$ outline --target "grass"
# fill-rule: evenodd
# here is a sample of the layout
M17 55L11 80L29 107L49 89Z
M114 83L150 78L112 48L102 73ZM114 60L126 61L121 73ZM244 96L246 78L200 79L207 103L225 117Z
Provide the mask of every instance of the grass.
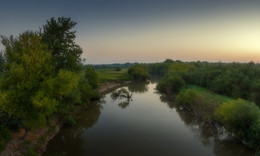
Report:
M97 71L96 69L97 76L98 74L99 82L101 83L114 81L121 80L125 80L127 78L125 73L127 72L127 69L122 69L119 71L114 70L116 69L98 69Z
M206 98L216 102L220 104L222 104L224 102L228 102L228 101L232 100L232 98L222 95L215 93L205 88L200 87L195 85L188 85L186 89L190 89L198 92L198 93Z

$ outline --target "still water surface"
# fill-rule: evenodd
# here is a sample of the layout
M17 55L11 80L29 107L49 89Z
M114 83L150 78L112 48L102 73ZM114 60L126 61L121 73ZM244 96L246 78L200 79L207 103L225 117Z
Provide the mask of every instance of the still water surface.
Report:
M125 99L113 99L110 92L107 94L97 103L90 105L88 110L79 114L76 125L72 127L64 127L48 144L46 152L43 154L46 156L62 154L68 156L174 156L226 156L251 156L255 153L229 139L224 139L220 134L216 133L216 128L203 126L192 116L176 108L173 103L166 100L155 89L157 83L133 83L123 87L132 93L132 100L128 101Z

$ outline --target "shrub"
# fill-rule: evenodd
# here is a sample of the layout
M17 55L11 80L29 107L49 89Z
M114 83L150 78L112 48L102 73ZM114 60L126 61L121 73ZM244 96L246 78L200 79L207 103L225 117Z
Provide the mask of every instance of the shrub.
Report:
M86 68L85 73L85 77L88 81L88 82L92 87L94 89L98 87L98 77L95 71L92 67L88 65Z
M253 103L240 99L236 100L233 100L228 102L224 102L216 111L215 114L217 121L219 121L231 134L233 133L237 138L245 141L249 147L259 146L260 144L260 111L258 107Z
M76 124L76 121L70 116L68 116L65 121L65 125L70 126L72 126Z
M176 100L180 105L188 108L192 106L194 103L195 97L196 99L199 95L196 91L188 89L189 90L184 90L179 93L176 98Z
M175 93L179 92L180 89L185 86L185 81L181 78L183 77L178 76L170 75L172 76L168 76L163 79L157 86L157 88L158 90L167 94Z
M81 102L85 104L86 103L87 103L91 100L96 100L100 98L100 97L99 93L95 90L93 88L88 82L88 80L84 78L82 78L79 83L79 87L81 95Z
M212 123L214 120L214 114L217 104L217 103L212 100L209 99L200 94L196 91L191 89L187 89L182 91L176 96L177 106L184 108L200 119L202 121L208 123Z
M138 81L144 81L148 79L149 77L147 70L147 69L144 65L138 64L137 64L133 66L128 69L128 73L132 78L133 80Z

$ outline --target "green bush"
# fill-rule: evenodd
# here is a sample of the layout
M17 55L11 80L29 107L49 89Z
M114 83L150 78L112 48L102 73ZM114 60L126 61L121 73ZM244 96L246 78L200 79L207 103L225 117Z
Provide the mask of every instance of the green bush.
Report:
M162 80L162 81L158 83L157 88L160 92L163 92L167 94L170 94L179 92L181 88L185 86L185 81L181 78L183 77L171 75L166 77Z
M217 121L221 123L230 133L234 134L237 138L246 142L249 147L259 147L260 145L260 111L258 107L253 103L240 99L236 100L233 100L228 102L224 102L216 111L215 114Z
M138 64L137 64L133 66L128 69L128 73L132 78L133 80L138 81L144 81L148 79L149 77L149 73L148 75L147 69L144 65Z
M66 119L64 124L68 126L72 126L76 124L76 121L72 118L74 117L68 116Z
M217 106L217 105L216 101L214 101L205 97L197 92L197 91L191 89L187 89L182 91L177 95L176 99L178 108L179 107L180 107L184 108L194 115L200 120L207 123L212 123L214 120L214 113Z
M79 83L79 87L81 95L81 102L84 104L89 103L90 100L96 100L100 98L100 97L99 93L95 90L93 88L88 82L88 80L84 78L82 78Z
M92 87L94 89L98 87L98 77L95 71L92 67L88 65L86 68L85 73L85 77L88 81L88 82Z
M194 103L195 97L196 99L199 95L196 91L192 90L191 90L187 89L189 90L184 90L179 93L176 98L177 103L188 108L192 106Z

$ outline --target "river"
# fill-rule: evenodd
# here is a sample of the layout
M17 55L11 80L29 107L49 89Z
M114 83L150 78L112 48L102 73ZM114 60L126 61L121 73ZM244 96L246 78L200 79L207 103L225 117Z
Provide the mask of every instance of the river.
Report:
M148 82L150 83L132 83L123 87L132 93L132 99L128 101L125 99L114 99L109 92L99 102L91 104L87 110L79 114L77 120L77 124L71 127L63 127L57 135L48 143L46 151L43 156L56 156L60 155L69 156L174 156L196 156L248 156L255 155L254 152L230 139L216 127L211 127L203 125L192 116L185 112L176 108L173 102L169 102L160 94L155 90L156 83Z

